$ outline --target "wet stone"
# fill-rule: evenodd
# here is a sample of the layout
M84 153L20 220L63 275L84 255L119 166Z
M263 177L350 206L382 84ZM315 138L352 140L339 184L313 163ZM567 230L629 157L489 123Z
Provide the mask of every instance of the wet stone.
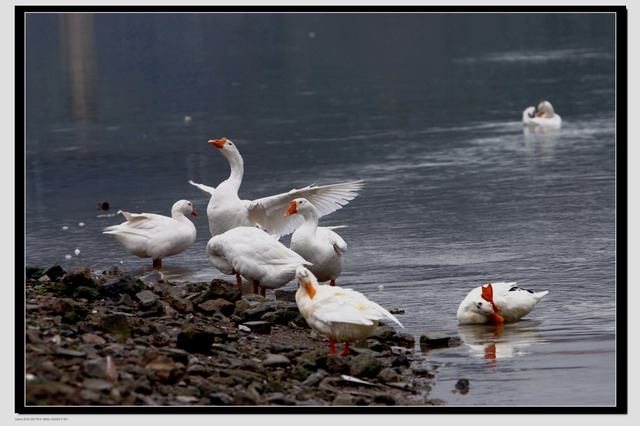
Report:
M211 315L215 313L219 313L227 317L231 316L234 312L235 308L235 304L232 303L227 300L220 298L217 299L209 300L198 305L198 309L202 312L206 314Z
M100 293L96 288L84 286L77 286L73 291L72 295L74 299L86 299L90 301L94 300L100 297Z
M26 275L26 279L34 279L36 280L45 275L45 271L44 268L35 266L26 266L25 271Z
M251 321L247 322L244 322L242 325L249 328L253 333L262 334L267 334L271 333L271 323L264 321Z
M125 293L132 296L144 289L142 282L136 280L128 274L124 274L113 278L104 283L101 288L101 293L105 296L115 300L119 300L121 294Z
M77 267L68 272L63 276L62 281L70 287L70 289L74 289L80 286L90 287L95 288L96 284L91 275L91 270L87 267Z
M149 290L144 290L136 294L136 298L140 301L143 309L147 309L151 307L157 303L159 299L159 296Z
M455 389L462 394L467 394L469 391L469 380L465 379L459 379L455 385Z
M210 284L208 292L210 298L213 299L221 298L230 302L233 303L241 299L242 296L240 291L236 284L232 284L223 280L214 279Z
M374 377L378 375L383 367L381 362L377 358L370 355L365 354L361 354L353 358L349 364L350 373L354 376L359 377Z
M295 303L295 295L297 291L295 290L280 290L278 289L274 291L274 292L276 300L286 301Z
M65 275L65 273L64 269L60 266L56 264L56 265L51 266L50 268L45 271L43 275L46 275L51 281L55 281Z
M420 337L420 344L421 348L427 348L425 349L444 347L449 347L452 341L452 337L439 332L424 332Z
M114 334L119 342L123 342L130 338L131 338L131 330L129 326L128 321L126 316L121 314L115 314L113 315L108 315L99 319L98 326L104 330Z
M290 365L291 361L286 356L279 354L274 354L270 353L263 361L263 366L268 367L286 367Z
M215 338L215 334L209 330L198 328L188 325L183 327L177 337L176 346L189 352L194 353L208 353Z

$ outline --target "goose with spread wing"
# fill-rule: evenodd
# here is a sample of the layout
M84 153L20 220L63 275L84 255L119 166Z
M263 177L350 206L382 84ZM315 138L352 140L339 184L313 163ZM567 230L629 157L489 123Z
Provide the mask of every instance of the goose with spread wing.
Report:
M316 207L320 216L326 215L340 208L358 195L364 184L361 180L321 186L312 185L299 189L293 189L284 193L252 200L242 200L238 194L242 182L244 171L244 162L236 145L231 140L224 138L208 141L228 160L231 169L229 178L220 183L217 187L213 187L189 181L193 185L197 187L210 196L210 200L207 209L210 231L212 236L219 235L237 226L259 226L270 234L280 237L291 233L303 223L304 219L298 215L284 217L282 213L293 199L303 197L312 202Z

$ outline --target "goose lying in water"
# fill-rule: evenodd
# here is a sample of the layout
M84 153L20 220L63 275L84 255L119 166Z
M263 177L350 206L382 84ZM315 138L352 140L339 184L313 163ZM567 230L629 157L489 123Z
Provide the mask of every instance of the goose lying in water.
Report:
M471 290L459 306L457 313L457 319L460 324L471 324L494 323L499 324L518 320L530 313L542 298L549 293L548 291L534 292L517 287L515 282L499 282L484 285Z
M561 127L562 120L560 115L556 114L550 102L546 101L543 101L538 104L536 114L536 108L530 106L523 111L522 121L525 126L534 127L540 126L544 127L557 128Z

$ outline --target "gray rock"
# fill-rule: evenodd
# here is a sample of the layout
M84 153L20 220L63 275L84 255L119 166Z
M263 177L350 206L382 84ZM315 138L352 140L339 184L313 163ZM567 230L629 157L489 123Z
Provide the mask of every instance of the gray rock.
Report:
M279 354L274 354L270 353L262 362L263 366L268 367L286 367L291 365L291 361L286 356Z
M40 267L32 266L26 266L25 271L26 275L26 279L36 279L36 280L42 277L45 273L44 268Z
M261 320L267 321L274 324L286 325L290 322L295 320L299 314L297 307L293 308L277 309L274 311L267 312L261 316Z
M98 322L98 326L102 329L111 333L115 335L118 342L123 343L128 339L131 338L131 330L126 316L121 314L115 314L113 315L108 315L101 318Z
M267 334L271 333L271 323L264 321L251 321L247 322L244 322L242 325L249 328L253 333L262 334Z
M424 332L420 337L420 343L421 349L427 349L444 347L448 347L456 344L456 339L442 333L438 332Z
M174 309L181 313L186 313L194 311L194 307L192 301L177 296L173 293L167 294L166 300L170 305Z
M320 369L306 378L303 383L303 385L308 386L314 386L316 385L322 380L330 374L326 370Z
M92 287L83 286L79 286L74 289L72 294L73 298L78 299L86 299L90 301L94 300L100 297L100 293L96 288Z
M282 290L276 289L274 293L276 300L286 301L295 303L295 295L297 291L298 290Z
M58 348L55 352L57 356L69 358L80 358L85 357L87 356L86 352L69 349L62 348Z
M398 374L394 369L390 368L384 368L381 372L380 370L379 377L385 382L393 382L398 381L400 376Z
M158 302L159 298L159 296L149 290L144 290L136 294L136 298L139 300L142 305L143 308L147 308L152 306Z
M91 274L91 270L87 267L77 267L68 272L63 276L62 281L69 286L70 291L80 286L90 287L95 288L96 284Z
M64 269L60 266L56 264L55 264L45 271L43 275L44 275L48 276L51 281L55 281L65 275L65 273Z
M101 294L112 299L116 300L120 299L120 295L125 293L133 296L144 289L143 283L135 279L128 274L124 274L109 280L103 284L100 290Z
M208 395L211 404L216 405L232 405L233 403L233 397L226 393L222 392L216 392Z
M349 363L349 367L351 375L358 377L374 377L378 375L383 368L382 363L377 358L370 355L365 354L361 354L353 358Z
M204 328L200 328L189 325L185 325L181 330L177 336L176 346L180 349L193 353L207 353L210 351L212 343L215 341L217 333L215 329L211 327Z
M469 391L469 380L465 379L460 379L455 385L455 389L462 394L467 394Z
M88 378L82 382L83 387L89 390L96 391L106 391L110 390L113 386L113 384L105 380Z
M236 284L232 284L228 282L221 280L215 279L210 283L209 292L209 298L214 299L221 298L230 302L234 303L242 297L240 290Z
M218 298L216 299L208 300L198 305L198 309L202 312L206 314L211 315L215 313L219 313L226 317L231 316L234 312L235 308L235 304L228 301L222 298Z
M355 405L355 397L348 393L338 393L333 400L331 404L331 405L338 406L351 406Z
M378 393L380 394L375 394L373 398L373 402L377 404L391 405L395 405L396 404L396 400L395 399L392 395L385 393Z

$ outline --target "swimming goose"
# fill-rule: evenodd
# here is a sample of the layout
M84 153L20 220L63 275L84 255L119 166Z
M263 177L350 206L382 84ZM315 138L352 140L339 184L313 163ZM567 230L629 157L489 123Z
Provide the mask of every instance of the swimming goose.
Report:
M189 182L211 196L207 209L210 231L212 236L219 235L237 226L260 226L272 235L283 236L292 232L303 223L303 218L299 216L284 217L282 213L293 199L303 197L314 203L320 216L326 215L340 208L358 195L358 191L363 187L362 181L356 181L320 186L311 185L300 189L293 189L288 192L252 200L243 200L239 198L238 192L242 182L244 167L243 159L235 144L227 138L207 141L219 150L229 162L231 170L229 178L222 182L216 188L191 181Z
M384 319L389 319L404 328L397 318L382 307L357 291L337 286L319 285L317 280L311 271L303 266L299 266L295 273L298 284L298 289L295 296L297 305L304 318L312 329L328 337L332 355L336 353L335 342L345 342L342 355L349 355L349 343L365 339L374 332L379 320Z
M517 287L516 282L498 282L484 285L471 290L459 306L457 313L457 319L460 324L472 324L491 323L500 324L504 322L517 321L532 311L538 302L550 292L546 291L535 292Z
M523 111L523 116L522 120L524 125L534 127L538 126L560 128L562 121L560 115L556 114L550 102L546 101L543 101L538 104L536 113L536 109L532 106L530 106Z
M347 243L333 230L337 227L318 227L319 213L313 204L305 198L298 198L291 201L289 207L283 215L288 216L294 214L299 214L303 216L304 222L300 227L296 229L291 238L290 248L308 261L312 263L308 268L315 276L319 282L330 281L330 286L335 286L335 281L342 271L343 261L343 255L347 249Z
M245 227L241 226L229 230L224 233L212 237L207 244L206 250L210 263L224 274L242 276L253 283L253 293L265 296L265 289L275 289L283 286L294 279L296 268L301 265L310 265L305 259L282 244L275 237L256 227Z
M143 258L153 258L153 268L162 269L162 258L179 254L191 246L196 239L196 229L193 223L185 217L185 213L198 216L189 200L179 200L172 206L171 217L150 213L142 213L138 214L121 211L127 222L105 228L102 233L113 235L118 242L131 254Z

